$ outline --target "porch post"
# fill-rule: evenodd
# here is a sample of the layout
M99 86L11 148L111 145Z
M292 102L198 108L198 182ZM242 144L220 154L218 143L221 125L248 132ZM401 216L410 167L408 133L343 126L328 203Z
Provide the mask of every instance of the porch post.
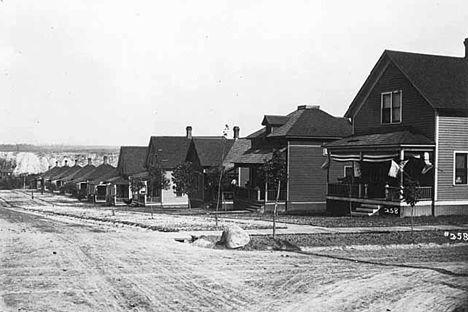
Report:
M330 152L327 152L327 158L328 164L327 169L326 186L326 194L328 197L329 193L329 182L330 174L329 169L331 165L331 161Z
M401 149L400 154L400 190L400 200L403 200L404 181L404 179L403 168L402 168L404 161L404 156L405 154L404 149Z

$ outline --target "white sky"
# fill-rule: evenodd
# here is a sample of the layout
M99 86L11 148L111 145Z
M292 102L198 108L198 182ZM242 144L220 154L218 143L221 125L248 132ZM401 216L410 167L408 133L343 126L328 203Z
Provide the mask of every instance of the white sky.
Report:
M147 145L150 135L184 135L186 125L193 125L193 135L221 135L225 124L241 126L241 137L259 129L264 114L287 114L301 104L320 105L322 109L336 116L342 116L384 49L460 56L464 55L463 41L468 35L468 0L444 1L421 0L415 1L328 1L184 0L155 1L86 0L76 1L50 0L0 0L0 143L115 145Z

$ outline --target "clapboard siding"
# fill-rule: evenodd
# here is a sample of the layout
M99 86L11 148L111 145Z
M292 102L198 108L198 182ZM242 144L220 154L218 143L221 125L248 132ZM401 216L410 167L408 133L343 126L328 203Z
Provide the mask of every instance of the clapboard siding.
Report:
M289 169L289 201L294 202L325 202L326 198L327 178L327 170L321 169L321 165L326 161L327 157L323 155L323 148L319 146L293 145L289 145L288 165ZM338 177L343 177L343 164L336 163L332 163L330 167L330 182L336 182Z
M289 147L288 163L289 171L289 201L325 201L326 185L326 171L319 168L326 158L323 155L323 149L319 146L301 146L293 145Z
M468 199L468 185L454 185L453 181L454 167L454 151L468 151L468 118L464 117L452 117L440 116L439 119L438 157L438 189L437 200L447 200L451 201L456 200L464 200Z
M395 65L391 61L383 74L370 93L368 97L354 118L354 130L355 134L368 132L369 129L373 129L378 127L390 129L405 126L410 126L424 134L430 139L434 140L435 118L435 113L433 109ZM381 93L395 91L402 90L402 123L394 124L381 124Z

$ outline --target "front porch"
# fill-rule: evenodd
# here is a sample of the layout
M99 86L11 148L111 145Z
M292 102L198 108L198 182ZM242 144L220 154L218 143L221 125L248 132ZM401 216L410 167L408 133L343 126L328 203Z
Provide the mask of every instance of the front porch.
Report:
M375 134L351 137L328 144L328 163L336 162L340 163L347 162L351 164L346 177L340 178L331 177L327 173L327 211L333 215L355 215L360 216L378 214L389 214L401 216L408 216L411 209L404 199L405 187L411 184L415 184L418 201L415 207L414 215L432 215L434 207L434 188L435 184L434 155L434 147L427 139L405 132L403 136L399 131L394 133Z
M258 187L257 188L241 187L235 187L233 194L233 203L235 209L245 210L253 210L263 212L272 211L276 200L277 194L276 190L270 190L266 187L262 188ZM278 211L285 211L286 207L287 192L284 188L280 193L278 201Z

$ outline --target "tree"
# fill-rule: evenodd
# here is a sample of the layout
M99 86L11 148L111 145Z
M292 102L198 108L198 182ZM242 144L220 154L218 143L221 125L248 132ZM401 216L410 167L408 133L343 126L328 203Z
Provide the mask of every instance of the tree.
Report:
M198 187L198 182L197 173L193 165L190 161L185 161L177 166L172 173L172 181L174 184L173 188L175 193L185 194L189 197L188 202L188 208L191 208L190 198L197 193Z
M273 214L273 238L275 237L276 227L276 222L277 208L281 189L281 185L287 181L287 176L286 161L284 156L281 152L274 148L272 158L268 161L264 161L264 162L260 169L260 172L266 182L266 184L272 186L276 192L276 196Z
M154 190L156 188L162 191L163 190L167 190L170 188L171 182L169 178L167 177L165 169L163 168L159 162L156 162L156 163L152 165L148 168L149 176L148 183L148 187L149 187ZM154 207L152 210L151 208L151 216L153 219L153 211ZM161 202L161 208L162 206L162 200Z
M141 190L142 189L143 189L145 185L144 180L140 179L142 178L137 178L131 177L130 180L130 186L132 193L132 198L134 194L137 194L137 203L139 203L139 194Z
M421 197L421 192L419 188L419 182L411 179L408 179L405 184L404 188L403 189L403 198L405 202L411 206L411 230L413 236L413 222L414 208L417 203Z

